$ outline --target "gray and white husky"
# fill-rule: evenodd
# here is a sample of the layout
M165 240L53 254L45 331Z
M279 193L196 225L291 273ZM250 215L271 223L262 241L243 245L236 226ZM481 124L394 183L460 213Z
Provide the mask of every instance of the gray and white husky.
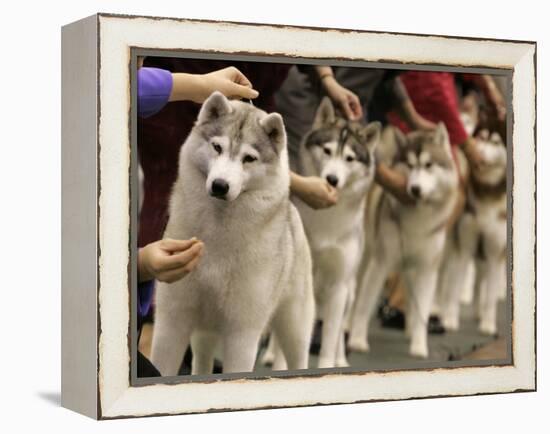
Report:
M399 202L391 195L376 186L369 196L367 220L367 241L370 253L364 273L360 277L357 295L351 321L350 337L348 343L350 350L365 352L369 350L368 335L369 323L385 281L390 273L397 271L402 273L408 289L407 332L411 339L409 351L412 356L428 357L427 332L427 323L437 284L438 271L445 243L447 222L455 205L458 189L458 177L453 160L448 135L445 127L441 122L433 132L412 132L406 135L391 127L386 128L382 133L381 147L396 149L392 164L394 169L406 175L408 193L417 200L415 205L406 205Z
M197 268L183 279L172 284L160 283L157 288L156 309L152 348L152 362L163 375L176 375L185 350L190 343L193 353L192 374L208 374L212 372L214 351L218 343L222 343L224 372L244 372L253 370L261 334L269 324L277 338L290 369L307 369L309 344L314 318L314 303L310 252L299 214L289 199L289 172L285 131L282 118L278 113L268 114L244 102L231 101L216 91L204 102L195 125L182 147L179 160L179 175L173 189L170 204L170 216L164 236L177 239L196 237L204 242L205 252Z
M441 306L442 322L448 330L457 330L459 326L460 297L469 263L474 259L476 274L476 293L478 304L478 312L480 319L479 328L482 333L495 334L497 330L497 304L500 293L506 288L505 274L506 254L506 175L507 160L506 146L498 133L482 130L477 136L477 146L485 164L478 168L470 168L466 208L454 227L448 241L446 261L442 270Z
M325 97L318 108L312 127L302 140L297 163L297 170L301 175L321 177L338 190L338 202L335 206L321 210L314 210L298 199L294 201L300 213L312 253L314 285L318 316L323 322L319 363L319 368L348 366L345 353L344 330L346 312L353 300L356 284L355 280L358 266L362 256L364 239L363 222L367 192L373 180L375 170L374 153L380 137L381 125L377 122L366 125L358 122L350 122L337 115L330 99Z

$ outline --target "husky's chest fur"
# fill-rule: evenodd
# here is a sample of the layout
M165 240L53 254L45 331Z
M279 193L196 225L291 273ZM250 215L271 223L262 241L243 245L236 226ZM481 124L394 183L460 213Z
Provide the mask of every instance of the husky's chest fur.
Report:
M287 282L281 282L282 275L287 280L292 263L294 242L292 226L296 224L297 212L283 195L249 196L245 193L235 202L228 204L208 197L201 191L197 197L196 190L203 188L201 180L188 179L173 196L171 207L171 217L165 233L166 238L186 239L194 235L205 243L205 254L196 270L177 284L184 295L179 301L184 309L192 309L197 321L210 328L217 328L234 320L255 322L261 319L254 317L268 315L281 297ZM282 256L276 254L286 249L288 253Z

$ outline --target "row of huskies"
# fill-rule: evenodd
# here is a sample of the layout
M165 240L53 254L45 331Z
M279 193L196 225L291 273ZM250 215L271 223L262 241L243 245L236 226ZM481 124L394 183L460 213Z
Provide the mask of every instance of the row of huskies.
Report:
M431 311L437 304L444 326L449 330L459 329L461 295L469 269L474 265L480 332L493 335L497 330L497 304L505 288L506 220L506 148L500 135L482 130L477 137L478 150L485 162L479 169L469 169L466 206L453 227L448 226L463 182L457 167L468 170L465 158L451 148L445 126L441 123L433 132L413 132L406 134L392 127L348 121L338 115L328 97L320 103L311 130L303 137L296 166L301 175L322 177L338 190L339 202L331 208L316 211L289 194L289 168L284 121L278 113L266 113L248 103L228 100L217 91L204 102L195 125L180 151L179 176L173 188L165 237L179 239L197 237L205 243L205 253L198 267L184 279L173 283L158 283L151 360L163 376L176 375L186 349L192 346L192 374L212 374L214 356L222 358L223 372L250 372L256 366L260 343L269 335L269 346L263 357L275 369L308 369L310 345L315 321L323 321L318 368L347 367L346 350L369 352L369 324L387 278L398 271L407 289L406 332L410 341L409 354L422 358L429 356L427 322ZM415 204L403 204L373 181L377 162L383 162L406 176L408 192Z

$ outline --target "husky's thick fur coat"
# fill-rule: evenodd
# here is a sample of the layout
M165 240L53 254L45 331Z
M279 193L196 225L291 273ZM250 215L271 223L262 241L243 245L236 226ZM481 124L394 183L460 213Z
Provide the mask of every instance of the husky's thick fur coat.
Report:
M471 168L468 186L467 203L465 210L453 228L448 240L446 258L442 268L441 306L442 322L447 329L456 331L459 327L460 297L464 285L469 263L474 259L476 280L476 294L478 304L479 328L483 334L495 334L497 330L497 304L500 293L506 288L505 272L506 256L506 172L507 162L506 147L499 134L495 132L489 134L488 130L482 130L477 136L477 147L485 163L481 168Z
M380 154L389 154L394 169L406 175L408 194L417 200L415 205L401 204L390 194L375 186L370 194L366 222L368 253L364 274L360 276L357 296L352 317L349 344L350 349L363 352L369 351L368 336L369 323L385 281L391 272L398 271L402 273L408 290L407 331L411 339L409 352L413 356L428 357L427 332L427 323L438 280L438 271L445 244L447 222L454 208L458 191L458 175L454 164L446 127L440 122L435 132L412 132L406 135L394 128L386 128L382 135Z
M355 290L357 269L362 256L364 239L363 222L367 192L373 180L375 169L374 152L380 137L381 125L377 122L366 125L348 121L337 115L330 99L325 97L318 108L311 131L305 135L301 144L297 166L300 175L321 177L338 190L339 199L335 206L321 210L314 210L296 198L295 202L303 221L313 258L314 284L318 316L323 322L319 367L347 366L344 337L345 316L353 301Z
M163 375L176 375L186 349L191 344L193 355L192 374L211 374L217 342L222 343L224 372L244 372L253 370L261 334L268 325L275 334L290 369L307 369L309 344L314 317L314 303L310 252L298 212L289 199L289 172L285 131L281 115L274 113L268 114L246 103L229 100L216 91L203 104L196 123L180 152L179 175L172 192L169 221L164 236L184 240L195 236L204 242L205 252L198 267L186 277L172 284L160 283L157 288L156 309L152 349L152 362Z

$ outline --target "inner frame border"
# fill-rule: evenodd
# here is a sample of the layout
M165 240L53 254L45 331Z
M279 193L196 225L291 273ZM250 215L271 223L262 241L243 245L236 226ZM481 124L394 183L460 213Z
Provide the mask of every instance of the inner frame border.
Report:
M128 335L128 345L130 353L129 368L129 379L130 387L136 387L160 384L208 383L243 379L258 380L277 378L321 377L325 375L337 374L390 373L409 371L424 371L470 367L497 367L514 365L513 356L513 290L512 285L513 249L513 213L513 174L514 170L512 133L513 123L513 69L470 66L451 66L434 63L401 63L397 61L385 61L377 62L332 58L315 58L275 55L254 52L228 53L210 50L168 49L158 49L130 46L129 79L130 103L129 109L130 153L129 185L130 191L129 265L130 315ZM303 370L271 371L270 375L254 373L241 373L137 378L137 371L137 245L138 188L137 161L137 58L144 56L165 57L210 60L225 60L276 63L341 66L363 68L433 71L497 75L507 77L507 126L506 137L508 166L507 171L507 296L506 321L509 325L506 335L507 358L502 359L492 359L472 361L413 362L404 366L372 369L355 367L341 368L311 368Z

